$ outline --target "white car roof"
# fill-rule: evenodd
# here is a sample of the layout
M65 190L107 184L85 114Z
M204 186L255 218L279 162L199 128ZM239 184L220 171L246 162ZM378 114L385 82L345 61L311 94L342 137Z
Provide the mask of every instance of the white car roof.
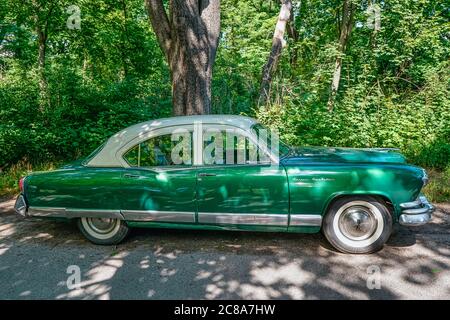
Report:
M192 125L196 123L207 124L216 124L229 125L240 128L247 131L255 124L259 122L257 120L249 117L236 115L195 115L191 116L179 116L152 120L133 125L122 130L110 137L102 148L86 165L89 166L121 166L121 164L116 158L116 153L119 150L129 142L137 137L148 133L154 130L166 127L189 125Z

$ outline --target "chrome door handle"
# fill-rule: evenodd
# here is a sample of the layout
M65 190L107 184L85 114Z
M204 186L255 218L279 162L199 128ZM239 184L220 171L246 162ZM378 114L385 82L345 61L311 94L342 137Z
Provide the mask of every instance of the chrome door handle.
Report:
M198 175L199 177L212 176L216 176L216 174L214 173L199 173Z
M129 174L124 174L124 178L139 178L140 176L141 175Z

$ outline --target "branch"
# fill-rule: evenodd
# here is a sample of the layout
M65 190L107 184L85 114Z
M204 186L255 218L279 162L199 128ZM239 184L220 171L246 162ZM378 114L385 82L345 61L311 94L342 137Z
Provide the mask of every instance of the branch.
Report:
M163 4L162 0L146 0L146 5L151 24L154 31L157 37L158 42L166 57L168 62L169 60L170 51L171 45L171 29L168 17Z

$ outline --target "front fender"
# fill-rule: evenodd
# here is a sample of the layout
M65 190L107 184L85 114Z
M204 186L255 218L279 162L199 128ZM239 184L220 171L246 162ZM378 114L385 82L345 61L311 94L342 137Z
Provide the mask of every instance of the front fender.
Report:
M422 178L422 170L417 167L401 164L372 164L315 164L286 167L290 192L290 214L317 214L324 215L330 203L337 197L347 195L369 195L380 196L392 203L394 210L394 219L397 220L400 212L400 204L416 199L423 185Z

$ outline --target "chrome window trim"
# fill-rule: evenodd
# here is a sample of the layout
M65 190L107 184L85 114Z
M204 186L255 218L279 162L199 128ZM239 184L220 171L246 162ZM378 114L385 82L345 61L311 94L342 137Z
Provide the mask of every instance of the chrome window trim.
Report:
M104 147L91 159L89 159L85 165L89 167L124 167L124 163L115 154L126 145L138 137L144 136L157 130L177 126L181 126L185 127L194 125L194 123L213 124L231 124L236 127L237 127L247 130L258 121L256 120L245 116L229 115L199 115L195 116L182 116L157 119L136 124L126 128L116 133L107 140Z
M131 166L125 158L124 159L125 154L137 145L150 139L169 134L173 133L174 130L179 129L184 129L192 133L192 144L193 153L195 153L195 132L194 125L173 125L154 129L142 135L140 135L132 139L125 144L119 149L117 151L115 155L116 159L120 162L121 166L125 168L145 168L141 167ZM149 168L167 167L168 166L154 166ZM194 162L192 158L192 165L184 165L187 167L192 166ZM193 158L195 159L195 154Z
M197 126L197 130L201 129L202 130L200 134L197 134L197 145L200 146L201 151L201 155L203 155L203 134L205 129L212 128L217 129L220 131L222 127L225 130L232 130L239 134L243 135L245 137L249 138L251 142L257 146L270 159L270 163L275 164L279 164L279 158L270 151L265 143L261 144L258 142L260 142L254 133L250 128L246 129L230 124L217 124L205 123L200 126ZM196 165L204 165L201 157L199 157L201 161ZM223 165L236 165L234 164L228 164L224 163ZM194 149L194 152L199 150Z
M194 124L193 143L194 144L193 149L193 164L197 166L201 166L203 163L203 123L201 122L195 122Z

